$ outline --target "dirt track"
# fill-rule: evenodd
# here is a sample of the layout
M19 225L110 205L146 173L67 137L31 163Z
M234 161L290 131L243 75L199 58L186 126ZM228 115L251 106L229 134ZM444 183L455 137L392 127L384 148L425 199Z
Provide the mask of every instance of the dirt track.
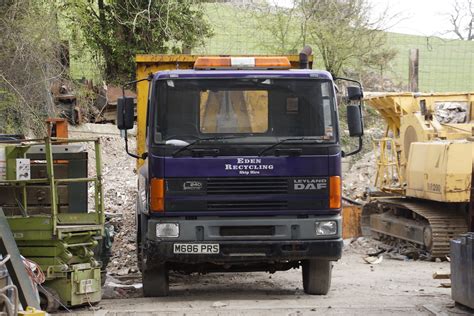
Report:
M363 261L361 252L350 249L344 253L342 260L336 263L334 268L332 289L327 296L310 296L303 293L301 282L301 271L296 269L271 275L266 273L215 274L172 277L175 281L171 286L171 296L166 298L138 298L106 299L101 302L94 315L259 315L298 315L313 314L336 315L444 315L448 314L463 315L471 314L455 306L450 297L450 288L439 288L440 283L447 280L432 280L432 273L436 271L449 271L449 263L445 262L402 261L385 259L380 264L371 266ZM92 314L92 310L75 310L82 314ZM136 296L141 296L140 290L136 290Z

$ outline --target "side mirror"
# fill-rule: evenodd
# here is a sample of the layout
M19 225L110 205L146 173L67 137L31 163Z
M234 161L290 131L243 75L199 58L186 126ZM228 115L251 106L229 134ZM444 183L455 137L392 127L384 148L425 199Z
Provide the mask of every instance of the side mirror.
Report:
M347 120L349 132L350 137L359 137L363 136L363 123L361 110L360 106L356 105L347 105Z
M117 125L118 129L123 130L128 130L134 128L134 118L135 114L134 109L134 97L128 97L124 96L117 99Z
M347 94L348 98L350 101L354 101L361 100L363 97L363 92L361 88L357 86L348 86L347 89Z

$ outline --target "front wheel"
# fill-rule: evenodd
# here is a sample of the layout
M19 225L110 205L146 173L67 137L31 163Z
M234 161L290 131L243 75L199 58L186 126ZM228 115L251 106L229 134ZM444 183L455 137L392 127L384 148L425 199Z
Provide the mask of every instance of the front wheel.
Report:
M159 264L152 267L148 267L144 266L142 270L142 275L143 293L145 297L159 297L168 296L169 292L169 273L166 264Z
M331 285L332 265L332 261L326 260L313 259L311 260L304 260L302 263L302 275L304 292L308 294L315 295L326 295L329 291Z

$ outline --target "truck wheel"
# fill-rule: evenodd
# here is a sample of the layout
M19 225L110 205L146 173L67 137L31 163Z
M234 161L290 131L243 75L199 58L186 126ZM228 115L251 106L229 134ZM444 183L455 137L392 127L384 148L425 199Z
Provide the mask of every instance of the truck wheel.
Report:
M165 264L161 264L159 265L155 265L153 268L143 267L142 273L142 277L143 291L145 297L159 297L168 296L169 290L169 275L168 270Z
M308 294L315 295L326 295L330 289L331 283L332 266L332 262L328 260L304 260L302 263L302 275L304 292Z
M146 216L142 214L141 215L141 211L138 200L137 198L136 213L137 213L136 218L136 240L137 250L136 248L137 254L138 268L140 272L142 272L143 264L142 266L143 258L143 245L145 244L146 234L146 229L148 220Z

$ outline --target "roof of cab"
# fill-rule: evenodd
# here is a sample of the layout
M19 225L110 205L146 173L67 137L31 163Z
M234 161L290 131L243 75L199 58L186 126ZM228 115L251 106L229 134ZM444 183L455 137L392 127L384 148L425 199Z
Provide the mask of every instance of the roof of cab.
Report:
M225 70L176 70L160 71L154 74L154 80L167 79L173 79L208 78L247 78L245 77L253 78L257 77L274 78L298 78L302 79L306 78L315 79L325 79L334 80L329 72L323 70L301 69L279 70L267 70L251 69L245 70L227 69Z

